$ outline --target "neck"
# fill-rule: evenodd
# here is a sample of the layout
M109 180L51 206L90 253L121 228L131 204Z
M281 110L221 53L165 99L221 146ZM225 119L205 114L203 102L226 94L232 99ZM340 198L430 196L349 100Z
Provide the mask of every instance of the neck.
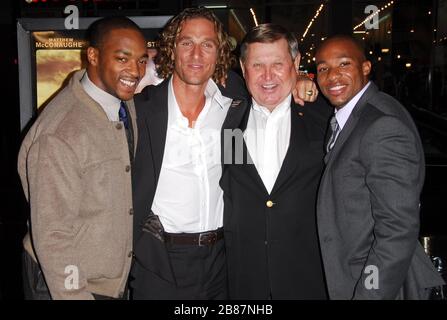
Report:
M174 74L173 81L173 88L176 100L179 106L181 113L187 118L189 123L189 127L193 127L194 124L205 105L205 91L207 83L199 85L191 85L184 82L179 79Z

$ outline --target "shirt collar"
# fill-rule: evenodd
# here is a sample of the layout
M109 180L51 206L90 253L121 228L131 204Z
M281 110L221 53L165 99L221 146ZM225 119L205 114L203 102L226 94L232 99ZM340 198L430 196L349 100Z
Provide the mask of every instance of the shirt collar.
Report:
M215 82L211 79L208 80L207 86L205 90L205 96L210 98L216 101L221 108L224 109L228 108L232 101L230 98L223 96L220 90Z
M262 106L255 101L256 100L252 98L252 109L263 114L264 116L269 117L270 115L281 116L287 113L287 112L290 108L291 100L291 94L289 94L283 101L274 108L272 112L269 111L267 107Z
M357 103L360 99L369 86L371 82L368 82L361 91L356 94L345 106L338 110L335 110L335 116L339 125L341 131L345 125L349 117Z
M211 106L214 105L214 100L217 104L224 112L228 111L230 104L231 106L232 99L229 98L222 95L220 90L215 82L211 79L209 79L204 93L207 101L211 99ZM184 125L188 126L188 121L181 112L176 100L173 87L173 77L171 77L169 82L168 95L168 121L171 125L177 121L179 121Z
M115 109L116 107L116 115L119 109L121 100L114 96L108 93L101 89L92 82L89 78L87 72L86 72L81 80L81 84L88 95L99 104L100 104L102 108L106 110L112 107Z

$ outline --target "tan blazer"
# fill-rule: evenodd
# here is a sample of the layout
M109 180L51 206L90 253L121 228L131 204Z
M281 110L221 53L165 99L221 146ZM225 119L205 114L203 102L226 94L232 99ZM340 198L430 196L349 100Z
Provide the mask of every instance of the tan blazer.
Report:
M132 237L133 219L130 162L125 131L122 123L109 121L103 109L84 92L80 81L86 70L80 70L74 74L67 87L57 94L38 118L25 137L19 153L18 168L25 194L30 204L32 239L28 233L24 240L25 249L39 261L53 299L93 299L92 293L118 298L124 290L132 260ZM127 101L134 128L134 137L137 137L136 126L136 117L133 101Z

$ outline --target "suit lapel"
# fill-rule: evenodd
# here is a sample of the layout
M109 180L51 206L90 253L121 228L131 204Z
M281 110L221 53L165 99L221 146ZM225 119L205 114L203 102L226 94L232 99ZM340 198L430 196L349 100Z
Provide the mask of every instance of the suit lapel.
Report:
M244 100L234 99L228 111L222 127L223 130L228 129L239 129L244 130L246 126L248 119L248 114L247 110L249 107L248 102Z
M245 141L245 138L243 138L244 165L245 166L241 167L253 181L254 185L258 187L262 195L267 194L268 194L268 192L259 174L253 161ZM250 115L251 109L251 102L250 104L247 113L246 119L245 120L241 129L244 132L247 128L248 119Z
M155 184L157 184L161 169L165 146L167 132L168 116L168 97L169 79L165 79L157 88L150 92L151 96L149 97L147 109L147 115L145 119L146 127L150 141L151 152L154 164L155 180Z
M365 105L367 105L370 98L376 94L378 90L377 86L371 82L368 88L357 103L343 128L340 133L332 150L325 156L324 160L328 168L332 162L337 156L340 151L347 140L356 126L361 115L364 109Z
M233 141L230 139L225 139L222 137L225 150L232 152L233 156L232 163L236 164L236 169L238 170L242 170L241 174L246 175L253 181L253 185L257 186L261 194L268 193L257 170L251 158L244 138L242 137L243 164L237 164L234 161L235 146L232 146ZM242 135L246 129L251 110L252 100L247 100L243 99L241 100L234 100L233 104L229 111L226 119L224 123L223 129L240 129Z
M249 108L247 101L234 99L227 113L226 117L222 126L221 135L221 160L222 170L224 170L225 164L231 164L235 163L235 157L234 152L239 148L234 145L240 141L237 137L243 132L244 122L246 125L246 119L249 112L248 108Z
M307 133L304 125L303 120L305 116L305 108L301 107L297 107L293 101L292 101L290 110L291 114L291 127L290 136L289 147L287 151L279 173L272 190L271 195L277 192L293 173L300 162L300 149L303 149L307 142L306 141Z

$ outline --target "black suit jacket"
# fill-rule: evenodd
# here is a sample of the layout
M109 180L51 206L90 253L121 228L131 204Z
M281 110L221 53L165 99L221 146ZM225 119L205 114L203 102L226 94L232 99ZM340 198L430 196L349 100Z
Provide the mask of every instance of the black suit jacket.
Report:
M138 141L132 173L134 216L134 252L135 262L130 275L135 279L130 284L134 287L144 282L138 281L147 271L152 272L164 280L175 284L175 279L165 245L149 233L143 231L143 223L150 213L161 169L165 147L168 119L168 100L169 78L156 86L149 86L143 89L140 94L135 95L134 99L137 117L137 125L139 129ZM245 85L241 78L231 71L228 75L226 88L218 85L222 94L228 97L238 99L247 97Z
M323 99L319 99L313 103L308 103L303 107L291 103L291 129L290 144L274 187L269 195L254 165L246 163L249 155L245 157L244 164L225 164L221 185L224 191L224 224L229 283L229 294L231 299L326 299L326 293L317 233L315 208L318 184L323 170L324 139L327 126L332 110ZM227 119L229 126L237 127L243 131L246 127L251 105L251 100L243 105L238 106L238 111L230 109ZM234 152L234 145L225 140L223 153ZM267 204L268 200L274 203L270 208ZM244 153L248 151L244 143Z

